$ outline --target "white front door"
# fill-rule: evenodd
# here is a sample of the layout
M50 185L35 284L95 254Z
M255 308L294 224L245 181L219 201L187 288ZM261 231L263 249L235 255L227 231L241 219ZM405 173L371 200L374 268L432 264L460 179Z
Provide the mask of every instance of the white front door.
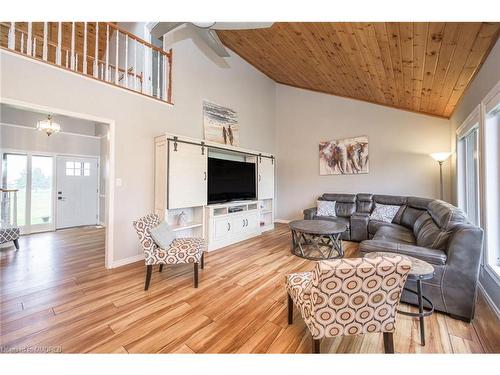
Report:
M56 229L78 226L89 225L96 225L98 221L97 217L98 195L98 175L97 158L75 157L57 156L56 209Z

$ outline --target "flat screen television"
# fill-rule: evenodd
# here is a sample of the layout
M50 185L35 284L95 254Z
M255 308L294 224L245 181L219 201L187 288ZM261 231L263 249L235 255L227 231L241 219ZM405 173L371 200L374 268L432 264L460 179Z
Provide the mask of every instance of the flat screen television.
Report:
M208 157L208 195L207 199L209 204L226 202L236 200L256 199L256 174L255 163L244 162L214 158Z

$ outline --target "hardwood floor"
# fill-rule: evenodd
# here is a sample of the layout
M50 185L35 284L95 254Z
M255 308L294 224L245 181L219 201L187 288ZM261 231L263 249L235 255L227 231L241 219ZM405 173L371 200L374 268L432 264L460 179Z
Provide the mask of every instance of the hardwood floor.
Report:
M21 250L2 249L0 262L1 282L1 352L31 348L43 351L119 353L309 353L311 349L311 336L297 312L293 325L288 326L284 285L284 276L291 272L311 270L315 263L290 255L290 235L287 226L279 225L276 229L259 237L207 254L205 270L200 271L200 288L194 290L192 266L166 266L161 274L155 266L149 291L144 291L145 265L139 262L111 270L104 269L104 230L96 228L80 228L21 237ZM480 296L474 324L468 324L437 313L426 319L427 346L419 345L418 321L402 315L398 316L394 350L401 353L467 353L500 352L500 323ZM322 340L320 351L334 353L383 353L382 334ZM345 242L346 256L356 256L357 244Z

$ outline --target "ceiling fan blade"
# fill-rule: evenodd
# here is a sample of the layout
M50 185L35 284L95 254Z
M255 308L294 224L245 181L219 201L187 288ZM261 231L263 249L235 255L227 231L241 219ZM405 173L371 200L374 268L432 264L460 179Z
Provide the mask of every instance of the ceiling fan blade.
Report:
M158 39L162 39L163 35L173 30L181 25L185 23L186 22L159 22L152 28L151 32L151 36Z
M217 22L210 28L216 30L236 30L253 29L268 28L272 26L274 22Z
M207 29L203 29L196 27L192 28L197 34L218 56L223 57L228 57L230 56L226 49L218 37L214 30Z

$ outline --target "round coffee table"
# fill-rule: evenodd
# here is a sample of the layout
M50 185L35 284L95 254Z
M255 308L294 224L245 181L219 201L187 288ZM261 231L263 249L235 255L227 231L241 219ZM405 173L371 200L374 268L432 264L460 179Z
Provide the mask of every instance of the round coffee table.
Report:
M342 246L342 242L340 238L343 232L347 230L347 226L344 224L323 220L296 220L289 224L292 235L292 246L291 251L294 255L311 260L320 260L340 258L344 255Z
M417 291L412 290L405 285L404 290L417 296L419 313L415 313L399 310L398 311L400 314L413 317L418 317L420 322L420 327L421 345L425 346L425 338L424 317L430 316L434 312L434 307L431 301L427 297L423 295L422 281L430 279L434 276L434 267L430 264L420 259L406 255L387 252L375 252L364 255L368 258L373 258L383 256L389 256L400 255L411 261L412 267L408 275L407 280L416 281ZM424 301L428 305L424 307Z

